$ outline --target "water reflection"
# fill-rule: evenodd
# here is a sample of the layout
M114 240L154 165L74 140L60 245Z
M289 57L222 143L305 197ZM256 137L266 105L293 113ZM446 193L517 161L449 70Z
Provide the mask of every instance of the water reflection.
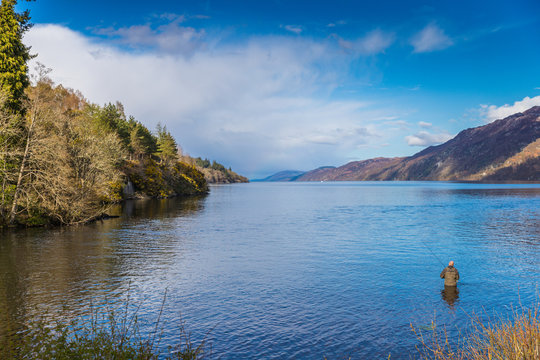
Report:
M437 190L441 193L446 193L452 195L463 195L475 197L504 197L504 196L529 198L540 197L540 188L536 187L529 188L477 188L453 189Z
M442 300L444 300L448 305L451 309L454 309L457 302L459 302L459 290L457 286L444 286L444 289L441 290L441 294Z
M49 314L76 316L85 311L89 303L126 292L130 286L137 286L137 281L126 274L148 273L151 277L153 267L168 266L173 263L183 238L177 235L177 229L181 227L177 219L187 219L204 209L204 197L184 199L130 201L111 210L111 214L119 217L97 222L84 226L49 229L26 229L0 232L0 349L7 336L19 330L24 324L38 315ZM152 219L160 219L160 223L152 222ZM71 313L65 312L64 308L70 309Z
M202 210L204 206L204 200L206 196L197 196L184 199L179 198L167 199L159 199L131 200L127 201L121 206L116 207L112 212L113 215L120 215L124 218L167 218L192 215L197 212Z

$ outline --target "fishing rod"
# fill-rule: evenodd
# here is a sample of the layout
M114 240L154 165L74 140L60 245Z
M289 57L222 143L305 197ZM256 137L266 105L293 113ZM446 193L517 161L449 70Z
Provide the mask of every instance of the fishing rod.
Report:
M429 251L439 262L443 267L447 266L445 265L444 264L440 259L431 249L420 237L420 240L422 243Z

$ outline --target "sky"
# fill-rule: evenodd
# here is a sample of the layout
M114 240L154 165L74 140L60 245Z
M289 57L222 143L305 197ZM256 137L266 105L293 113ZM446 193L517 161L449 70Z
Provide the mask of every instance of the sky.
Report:
M39 0L18 3L18 10L29 9L34 26L23 38L37 56L34 60L52 69L50 76L56 83L81 91L89 101L99 104L120 101L128 113L153 130L159 122L173 134L185 153L217 161L250 178L261 178L282 170L308 170L323 166L339 166L348 162L382 156L387 157L412 155L426 147L444 142L464 129L479 126L540 104L540 4L537 0L523 1L351 1L338 0L212 1L208 0L146 1L106 1Z

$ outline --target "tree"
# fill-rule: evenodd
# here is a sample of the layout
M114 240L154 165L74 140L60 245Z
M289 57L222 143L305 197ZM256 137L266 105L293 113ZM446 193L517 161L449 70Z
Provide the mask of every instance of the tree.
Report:
M148 155L152 155L156 150L157 146L155 137L151 133L145 126L138 122L135 122L130 134L130 146L136 158L141 159Z
M23 134L21 151L23 152L18 165L17 175L13 190L12 202L8 221L11 226L14 223L18 208L19 201L19 197L23 188L23 179L27 170L27 165L33 146L35 135L35 127L37 123L43 115L39 113L41 108L41 102L44 101L42 92L37 91L38 95L29 105L30 112L26 116L27 123L21 132ZM38 73L38 85L35 87L38 89L44 86L50 86L51 82L46 76L51 70L38 63L36 70Z
M0 90L4 93L6 98L3 106L16 113L24 113L25 89L30 85L27 62L33 57L30 54L30 47L25 46L22 41L23 34L32 26L29 22L30 18L28 9L22 13L16 13L14 9L17 2L16 0L2 0L0 7Z
M95 115L98 125L104 130L108 132L115 132L120 138L127 150L129 149L130 139L130 127L125 115L123 105L118 102L116 104L108 103L102 108L97 108L93 110L97 110Z
M176 142L174 138L167 130L165 126L162 127L159 123L157 126L157 154L162 162L173 162L178 160L178 147Z
M13 126L21 116L13 113L2 107L2 100L0 96L0 177L2 192L0 199L0 225L19 223L29 225L36 225L52 222L66 224L84 222L97 217L105 211L108 202L118 200L122 181L120 168L125 157L124 147L117 133L113 131L105 132L93 120L84 100L78 92L55 85L46 75L49 70L38 64L36 85L27 89L28 101L24 126Z
M195 161L196 165L202 168L209 168L211 165L210 161L206 158L203 161L202 158L199 157L195 159Z
M21 142L24 137L23 128L21 125L20 116L14 114L5 107L6 97L0 93L0 180L1 184L0 207L0 226L8 222L10 211L8 208L11 208L15 187L17 172L21 156Z
M29 88L29 105L27 115L30 129L23 158L25 166L21 166L20 174L16 190L18 196L14 198L11 216L17 215L21 218L32 219L37 214L58 223L69 224L88 221L102 214L107 206L106 202L112 197L111 190L112 186L121 182L121 175L119 169L124 158L124 150L119 136L113 132L103 133L92 121L88 113L81 110L83 99L76 100L77 93L61 87L55 87L51 80L42 75L34 87Z

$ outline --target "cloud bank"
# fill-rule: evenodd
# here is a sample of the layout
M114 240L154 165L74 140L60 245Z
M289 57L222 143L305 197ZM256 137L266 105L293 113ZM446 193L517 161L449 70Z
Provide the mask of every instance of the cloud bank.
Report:
M161 53L180 54L187 55L204 45L204 41L206 34L204 29L198 30L192 27L181 25L185 20L185 15L167 14L159 15L158 20L165 21L165 23L156 25L151 23L143 25L135 25L127 27L113 28L115 27L99 28L95 28L93 32L118 44L124 45L130 49L142 51L147 50L153 50Z
M285 168L308 169L324 164L341 165L345 159L370 157L362 150L389 142L389 133L380 119L397 116L393 110L357 99L351 100L336 100L330 95L347 74L343 72L351 60L336 49L337 45L331 41L314 42L308 39L270 36L247 40L238 44L214 46L206 39L204 31L182 26L181 20L162 27L145 26L103 30L100 37L88 37L60 25L37 25L26 35L25 40L39 56L36 60L53 69L52 77L56 82L81 90L91 101L101 104L118 100L124 104L128 113L152 128L159 122L166 125L187 152L195 156L206 156L219 161L248 176L257 176ZM385 33L374 31L353 44L359 53L372 54L382 51L393 41ZM167 40L173 33L175 41ZM118 42L129 47L124 49Z

